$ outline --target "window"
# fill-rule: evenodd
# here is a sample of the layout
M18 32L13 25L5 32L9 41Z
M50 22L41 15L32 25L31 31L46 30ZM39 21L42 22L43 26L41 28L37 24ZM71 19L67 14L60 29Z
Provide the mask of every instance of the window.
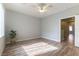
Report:
M72 31L73 29L71 24L69 27L69 31Z

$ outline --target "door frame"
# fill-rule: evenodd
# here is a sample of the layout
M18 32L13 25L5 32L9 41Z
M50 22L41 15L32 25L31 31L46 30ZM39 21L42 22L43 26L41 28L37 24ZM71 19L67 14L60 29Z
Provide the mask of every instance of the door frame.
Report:
M75 46L75 17L73 16L74 17L70 17L61 19L60 24L60 42L62 42L62 21L68 19L72 19L74 22L74 38L73 43Z

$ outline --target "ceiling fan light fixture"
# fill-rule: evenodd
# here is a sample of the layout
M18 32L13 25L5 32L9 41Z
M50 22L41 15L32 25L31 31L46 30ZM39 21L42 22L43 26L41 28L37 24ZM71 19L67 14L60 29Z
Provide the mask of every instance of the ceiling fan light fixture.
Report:
M39 12L43 13L47 11L48 9L48 4L46 4L42 3L38 5L38 8Z
M43 13L44 12L46 11L44 10L39 10L39 12Z
M47 9L39 7L39 12L43 12L42 13L47 11Z

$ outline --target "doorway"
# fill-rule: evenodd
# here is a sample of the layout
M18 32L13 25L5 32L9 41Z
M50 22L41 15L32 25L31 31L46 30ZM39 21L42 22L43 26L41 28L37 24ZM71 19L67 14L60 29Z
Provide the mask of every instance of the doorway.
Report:
M71 18L61 19L61 42L65 43L69 44L67 43L74 45L75 39L75 17L69 17Z

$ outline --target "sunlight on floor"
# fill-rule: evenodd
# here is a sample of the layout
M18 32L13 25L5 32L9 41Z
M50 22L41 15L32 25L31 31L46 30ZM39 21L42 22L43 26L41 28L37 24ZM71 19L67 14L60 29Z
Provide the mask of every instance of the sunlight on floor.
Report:
M59 48L54 46L47 44L49 43L42 42L38 42L40 43L36 43L31 45L26 46L22 46L22 47L25 51L27 55L32 56L41 54L51 51L53 51Z
M73 34L69 34L69 42L72 42L73 40Z

